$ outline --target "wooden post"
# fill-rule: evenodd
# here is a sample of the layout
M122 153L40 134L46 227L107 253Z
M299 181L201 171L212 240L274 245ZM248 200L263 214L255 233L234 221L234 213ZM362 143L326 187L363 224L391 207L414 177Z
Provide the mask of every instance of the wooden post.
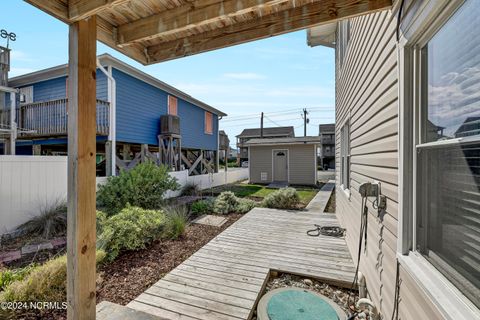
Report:
M37 155L37 156L41 155L41 145L33 145L32 147L32 151L33 155Z
M92 16L86 20L75 22L69 26L69 66L68 89L68 193L67 290L67 315L69 320L86 319L95 319L96 313L96 265L95 261L96 229L96 163L95 159L96 155L96 17Z

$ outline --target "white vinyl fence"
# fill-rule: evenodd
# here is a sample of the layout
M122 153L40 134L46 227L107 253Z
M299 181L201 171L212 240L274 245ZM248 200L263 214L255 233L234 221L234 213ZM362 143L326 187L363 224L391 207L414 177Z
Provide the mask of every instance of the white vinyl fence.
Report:
M27 221L33 216L39 214L40 209L56 201L66 200L67 192L67 157L61 156L0 156L0 235L12 230L17 226ZM169 173L177 179L181 187L190 184L195 184L204 189L248 179L248 168L229 168L228 172L222 171L217 173L194 176L188 176L188 170ZM169 191L165 197L169 198L179 195L180 191L173 192ZM106 177L97 177L97 184L102 184L106 182Z
M66 200L67 191L67 157L57 156L0 156L0 235L27 221L33 216L37 215L42 207L44 207L56 201Z

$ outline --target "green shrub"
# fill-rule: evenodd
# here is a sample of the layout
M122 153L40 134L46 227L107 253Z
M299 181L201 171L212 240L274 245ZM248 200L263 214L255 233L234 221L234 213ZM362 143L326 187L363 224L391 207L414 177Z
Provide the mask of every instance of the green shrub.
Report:
M213 210L213 202L209 200L200 200L191 204L190 211L191 209L192 214L196 215L197 216L211 213Z
M272 208L287 209L293 209L297 208L297 207L300 202L300 198L298 192L293 188L290 187L286 188L282 188L278 190L267 195L264 199L262 203L264 207Z
M96 215L96 227L97 235L102 233L103 227L105 223L108 218L107 214L105 212L97 210Z
M196 184L192 183L188 183L182 188L181 192L181 196L199 196L201 195L201 191L200 187Z
M0 271L0 291L3 291L10 283L24 279L35 267L36 266L34 263L23 268L16 269L10 270L12 269L6 269L2 271Z
M145 245L160 237L166 222L165 214L161 211L157 210L148 210L137 207L128 206L117 214L108 218L103 225L102 231L98 237L97 243L97 247L103 249L106 253L106 258L111 261L117 257L121 250L132 250L145 248Z
M164 194L169 190L177 190L179 186L175 178L169 175L167 166L158 166L151 162L146 162L136 166L132 169L128 171L122 170L118 176L108 178L107 183L99 188L97 195L97 202L108 215L115 214L128 204L146 209L157 209L161 207L164 202Z
M28 221L19 226L16 230L21 234L35 235L43 237L47 239L53 236L66 234L67 225L67 206L65 200L56 199L56 200L47 203L39 208L39 214L34 216Z
M218 214L226 214L234 212L236 212L237 207L239 202L239 200L232 191L225 191L220 194L216 199L214 203L214 212Z
M238 199L238 203L235 211L238 213L246 213L253 209L254 208L256 204L255 201L248 199Z
M7 301L65 301L66 297L66 281L67 259L65 255L51 260L40 266L35 267L22 279L10 283L0 295L0 302ZM101 251L96 251L96 257L97 263L101 263L105 253Z
M165 209L166 218L166 222L164 230L163 236L169 239L176 239L184 234L185 229L188 223L188 215L187 208L183 206L178 206L176 207L170 207Z

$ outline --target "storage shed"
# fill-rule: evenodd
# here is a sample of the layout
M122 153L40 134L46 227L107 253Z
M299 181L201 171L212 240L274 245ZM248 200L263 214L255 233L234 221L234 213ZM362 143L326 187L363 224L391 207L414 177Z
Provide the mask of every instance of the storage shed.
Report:
M285 138L263 139L254 139L250 140L246 143L249 149L249 179L250 183L256 183L265 184L274 182L280 184L285 183L293 185L315 185L317 182L317 149L320 143L320 138L317 136L308 136L306 137Z

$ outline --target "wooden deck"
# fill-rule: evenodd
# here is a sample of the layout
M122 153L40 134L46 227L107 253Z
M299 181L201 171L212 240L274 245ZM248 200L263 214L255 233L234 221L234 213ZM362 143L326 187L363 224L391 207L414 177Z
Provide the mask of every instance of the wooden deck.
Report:
M335 215L323 214L311 212L290 212L279 210L255 208L215 238L129 304L128 307L169 319L235 320L242 319L249 319L271 271L276 270L321 279L334 284L348 286L354 277L354 267L344 239L321 236L311 237L306 235L306 231L312 228L313 224L328 225L338 225Z

